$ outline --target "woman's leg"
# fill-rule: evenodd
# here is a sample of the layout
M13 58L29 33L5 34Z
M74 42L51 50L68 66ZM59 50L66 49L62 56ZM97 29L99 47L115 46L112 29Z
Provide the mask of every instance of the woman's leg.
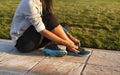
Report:
M67 40L71 42L72 42L64 32L62 27L63 26L59 25L59 23L54 15L55 14L50 13L50 14L44 12L42 18L47 30L51 31L52 32L63 39Z
M51 31L55 34L63 39L67 40L71 42L73 41L67 36L63 30L63 27L60 25L59 25L52 30Z
M23 34L17 41L17 44L14 46L21 52L28 52L32 51L36 49L40 46L41 39L41 35L35 30L34 26L30 26Z

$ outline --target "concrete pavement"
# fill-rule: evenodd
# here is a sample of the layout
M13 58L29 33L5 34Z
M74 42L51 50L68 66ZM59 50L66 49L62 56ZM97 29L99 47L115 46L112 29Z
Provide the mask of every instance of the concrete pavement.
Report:
M0 39L0 75L120 75L120 51L118 51L107 50L97 49L87 48L85 49L91 51L91 55L86 57L77 57L73 56L55 57L51 57L43 55L41 50L37 50L33 52L29 53L21 53L16 50L13 45L11 41L12 40L6 40Z

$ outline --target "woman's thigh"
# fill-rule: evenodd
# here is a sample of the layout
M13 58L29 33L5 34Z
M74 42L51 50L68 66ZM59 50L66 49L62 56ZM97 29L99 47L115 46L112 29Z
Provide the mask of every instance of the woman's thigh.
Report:
M23 34L17 41L17 44L15 46L19 51L24 52L29 52L34 50L37 49L40 44L41 37L40 33L39 33L35 30L34 26L30 26Z

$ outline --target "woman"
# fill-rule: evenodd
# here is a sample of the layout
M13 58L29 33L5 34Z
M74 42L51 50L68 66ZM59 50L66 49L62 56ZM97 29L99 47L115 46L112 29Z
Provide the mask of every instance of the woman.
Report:
M70 40L66 34L64 32L62 27L58 22L54 16L53 14L52 7L52 0L21 0L21 1L18 6L14 16L10 33L12 39L15 45L15 46L19 51L24 52L29 52L41 47L45 46L46 44L50 42L50 40L55 42L58 43L66 45L69 50L75 53L79 53L79 50L77 50L77 47L72 40ZM66 53L67 52L63 50L59 50L61 51L55 55L56 56L64 56ZM48 54L50 53L48 50ZM54 50L53 53L55 53ZM52 55L54 56L54 54ZM79 41L78 42L79 44ZM62 53L64 54L61 54Z

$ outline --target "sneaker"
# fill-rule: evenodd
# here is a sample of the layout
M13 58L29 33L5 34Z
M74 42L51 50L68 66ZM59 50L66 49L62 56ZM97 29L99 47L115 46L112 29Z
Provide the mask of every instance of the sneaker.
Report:
M80 56L78 57L87 56L91 55L90 51L87 51L83 48L79 46L77 50L79 50L81 52L77 54L67 49L66 49L68 53L68 55L75 56Z
M44 54L48 56L59 57L61 57L67 55L67 51L63 50L60 49L57 45L58 44L53 44L51 45L50 45L46 47L45 48L43 51Z

